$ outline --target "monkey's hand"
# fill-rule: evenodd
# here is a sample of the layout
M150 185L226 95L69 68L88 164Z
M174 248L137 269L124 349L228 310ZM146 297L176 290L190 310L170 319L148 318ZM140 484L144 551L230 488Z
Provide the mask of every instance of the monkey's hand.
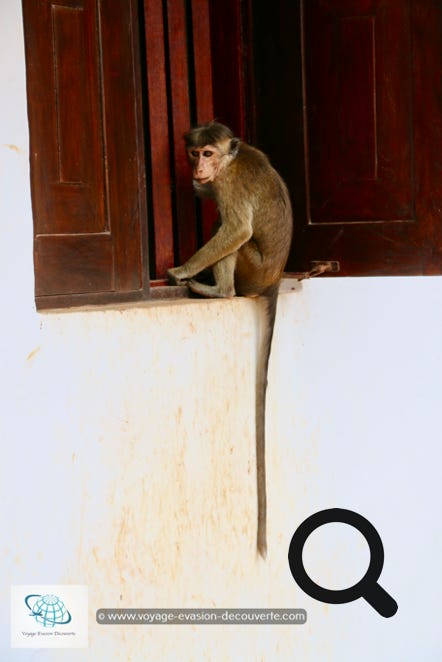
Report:
M167 270L167 274L170 284L175 285L180 285L185 284L188 278L184 269L182 266L173 268Z

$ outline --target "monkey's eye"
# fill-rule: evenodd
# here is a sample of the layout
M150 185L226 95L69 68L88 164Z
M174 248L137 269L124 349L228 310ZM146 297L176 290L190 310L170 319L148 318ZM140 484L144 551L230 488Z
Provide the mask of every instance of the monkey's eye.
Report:
M197 151L194 150L190 152L190 155L194 158L198 158L199 154Z
M209 157L213 156L214 152L210 150L207 150L203 152L203 156L207 158L211 158Z

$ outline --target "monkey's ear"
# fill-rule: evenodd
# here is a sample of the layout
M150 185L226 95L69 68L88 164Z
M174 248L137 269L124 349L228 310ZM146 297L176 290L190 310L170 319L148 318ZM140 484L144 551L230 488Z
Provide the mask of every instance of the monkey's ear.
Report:
M234 158L237 156L239 148L240 140L239 138L232 138L230 144L230 155Z

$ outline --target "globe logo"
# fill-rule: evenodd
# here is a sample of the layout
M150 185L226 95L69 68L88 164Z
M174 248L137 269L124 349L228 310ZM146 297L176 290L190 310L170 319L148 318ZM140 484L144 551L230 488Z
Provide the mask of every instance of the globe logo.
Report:
M44 627L51 628L57 625L65 625L71 621L71 615L59 597L52 594L43 595L39 594L30 594L25 599L26 605L30 611L30 616L33 616L37 622L42 624Z

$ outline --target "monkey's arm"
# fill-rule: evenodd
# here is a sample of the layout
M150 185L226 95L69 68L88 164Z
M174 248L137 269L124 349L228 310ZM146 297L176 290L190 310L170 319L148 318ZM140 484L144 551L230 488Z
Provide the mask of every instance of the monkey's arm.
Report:
M252 224L252 209L250 205L243 204L234 210L226 208L220 211L222 220L221 224L216 234L183 265L168 270L168 275L171 280L176 283L190 279L203 270L214 265L225 257L234 253L251 238L253 233Z

